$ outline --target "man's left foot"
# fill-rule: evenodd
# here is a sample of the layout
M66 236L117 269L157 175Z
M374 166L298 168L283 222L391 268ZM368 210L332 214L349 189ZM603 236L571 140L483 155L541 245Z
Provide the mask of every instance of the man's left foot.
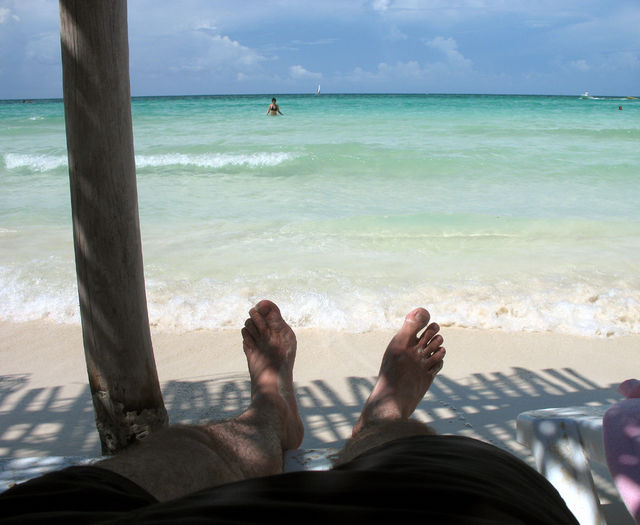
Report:
M353 429L353 436L357 435L366 425L377 422L408 419L424 396L438 373L442 369L445 352L442 336L438 334L440 327L435 323L429 324L430 318L429 312L423 308L417 308L407 315L402 327L390 342L383 357L378 378L373 390L365 403L360 417Z

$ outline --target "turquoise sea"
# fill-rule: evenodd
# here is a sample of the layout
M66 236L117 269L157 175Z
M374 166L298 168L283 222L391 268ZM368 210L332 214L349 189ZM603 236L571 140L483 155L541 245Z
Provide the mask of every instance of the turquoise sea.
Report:
M548 331L589 336L640 334L640 100L612 97L425 95L276 95L284 117L266 117L271 94L260 96L135 98L132 102L140 211L150 323L164 331L241 327L249 307L264 296L276 300L292 325L354 332L396 327L406 312L419 304L428 307L440 324L517 331ZM72 240L63 105L60 100L0 101L0 320L16 321L46 319L67 323L79 323Z

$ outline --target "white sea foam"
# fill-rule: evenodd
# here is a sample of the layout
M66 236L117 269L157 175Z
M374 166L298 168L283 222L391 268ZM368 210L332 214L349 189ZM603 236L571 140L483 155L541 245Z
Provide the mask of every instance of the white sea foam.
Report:
M256 293L258 286L248 286L233 290L219 284L216 295L205 298L177 294L163 299L150 292L149 312L152 324L161 329L172 330L215 329L240 326L249 308L263 297L270 297L278 303L287 319L295 327L307 327L352 332L397 328L408 311L419 305L429 307L438 323L448 326L495 329L513 332L552 332L593 337L606 337L640 333L640 293L612 289L596 298L584 299L577 290L569 299L556 292L504 296L489 288L446 290L434 287L415 292L393 293L387 290L361 290L342 293L278 289Z
M26 154L16 154L8 153L4 155L4 162L7 169L11 170L15 169L26 168L34 172L45 172L54 170L60 167L67 166L67 155L48 155Z
M55 282L45 276L27 275L19 269L0 268L0 319L8 321L21 322L45 319L60 323L78 324L80 321L77 290L73 279L61 282Z
M154 155L136 155L136 166L140 168L172 166L190 166L217 169L236 166L245 166L250 168L276 166L294 158L294 154L282 152L259 152L248 154L189 154L173 153ZM68 163L66 155L51 155L17 154L9 153L4 155L4 164L8 170L26 168L34 172L46 172L62 167L66 167Z
M136 155L136 165L141 168L150 167L172 166L177 165L192 166L217 169L230 166L242 166L255 167L276 166L295 157L291 153L275 152L259 152L261 153L241 154L187 154L173 153L154 155Z
M417 306L426 306L441 325L500 330L511 332L552 332L591 337L605 337L640 334L640 290L632 287L611 287L598 294L597 287L581 284L553 286L549 281L532 281L525 284L504 282L492 285L460 281L446 286L426 284L417 287L393 285L380 288L351 282L341 277L339 285L331 287L330 280L309 279L306 283L283 275L270 275L231 279L227 281L211 279L168 281L155 279L151 270L151 277L146 280L150 324L161 331L240 328L250 307L265 296L276 301L292 326L352 332L397 328L408 311ZM61 272L47 269L46 262L29 269L29 264L18 268L0 268L0 319L17 322L46 319L62 323L79 323L77 289L72 271Z
M450 290L434 287L400 293L384 290L346 290L343 294L280 288L269 289L257 284L207 283L183 283L175 290L149 282L147 288L150 324L156 328L165 331L211 330L240 327L250 307L262 298L268 297L276 301L292 326L352 332L397 328L408 311L416 306L426 306L441 325L502 330L510 332L552 332L592 337L605 337L640 334L640 292L612 289L598 296L585 299L582 292L576 290L569 298L565 293L543 292L506 296L489 287ZM5 271L0 280L0 319L14 321L47 319L63 323L79 323L77 292L73 282L61 287L42 282L29 284L8 280Z

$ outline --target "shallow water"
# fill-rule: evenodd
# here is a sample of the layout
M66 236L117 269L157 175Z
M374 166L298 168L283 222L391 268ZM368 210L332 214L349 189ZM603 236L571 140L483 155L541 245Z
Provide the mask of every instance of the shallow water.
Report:
M395 327L406 312L419 304L428 307L441 324L601 336L640 333L640 154L640 101L620 99L584 100L577 97L402 95L278 96L284 117L265 117L270 96L135 98L132 105L146 281L151 323L163 329L186 329L240 326L250 305L265 296L276 300L293 325L355 331ZM60 322L78 322L62 102L37 100L32 104L0 102L0 319L13 320L49 318Z

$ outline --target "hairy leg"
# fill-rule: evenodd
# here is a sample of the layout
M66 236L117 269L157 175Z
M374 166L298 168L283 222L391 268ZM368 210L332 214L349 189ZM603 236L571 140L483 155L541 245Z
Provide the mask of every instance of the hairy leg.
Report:
M247 359L251 382L251 403L245 412L234 419L195 426L176 425L153 434L140 443L96 465L123 475L144 488L158 499L164 501L206 488L249 478L282 472L284 450L297 448L302 440L304 429L299 414L293 386L293 369L297 344L295 334L283 319L277 306L265 299L252 308L242 331L244 351Z
M343 450L336 464L342 464L370 449L392 440L408 436L435 433L427 425L409 418L431 385L437 374L442 368L445 352L442 336L438 334L439 326L435 323L429 324L430 316L426 309L418 308L408 314L402 327L390 342L383 357L377 381L363 408L360 416L353 429L352 437Z

